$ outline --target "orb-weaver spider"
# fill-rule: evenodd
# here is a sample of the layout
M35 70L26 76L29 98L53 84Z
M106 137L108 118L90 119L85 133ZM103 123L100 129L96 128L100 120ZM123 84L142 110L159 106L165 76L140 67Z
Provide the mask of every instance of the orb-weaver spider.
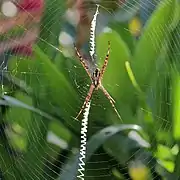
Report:
M90 100L95 89L96 90L101 89L106 97L108 98L112 106L118 117L122 120L122 119L114 105L115 103L114 99L112 98L108 92L103 86L101 82L105 71L108 63L110 51L110 41L108 41L108 51L103 65L101 70L98 68L97 67L91 76L91 74L88 67L86 63L82 57L80 53L76 47L74 44L74 46L76 53L83 67L87 73L90 78L92 82L91 86L90 87L89 91L81 109L76 118L77 119L82 112L86 107L86 106Z

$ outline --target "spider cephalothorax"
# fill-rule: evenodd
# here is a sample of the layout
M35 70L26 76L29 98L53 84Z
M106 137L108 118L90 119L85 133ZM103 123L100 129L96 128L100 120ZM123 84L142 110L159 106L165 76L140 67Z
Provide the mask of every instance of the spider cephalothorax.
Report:
M101 82L106 68L108 63L109 56L110 50L110 42L108 42L108 51L103 65L101 70L98 68L97 67L91 76L91 74L87 65L85 61L80 54L76 46L74 46L75 48L76 53L79 58L82 65L85 70L89 76L92 82L92 83L89 90L88 94L81 109L76 118L77 119L82 112L86 107L86 106L90 100L92 96L93 91L96 90L101 89L105 95L109 100L113 108L120 119L121 119L121 117L116 109L114 104L115 102L114 100L103 86Z

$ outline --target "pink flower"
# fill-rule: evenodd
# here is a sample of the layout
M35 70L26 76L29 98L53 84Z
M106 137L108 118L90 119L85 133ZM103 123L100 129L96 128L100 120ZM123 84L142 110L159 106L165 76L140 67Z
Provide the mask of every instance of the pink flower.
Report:
M11 52L14 54L19 54L27 56L31 56L32 54L32 48L33 44L31 44L27 46L23 45L25 46L21 45L23 46L18 46L14 48L13 48Z
M32 14L33 14L34 21L40 21L40 19L42 15L44 8L44 0L24 0L18 4L17 3L17 7L18 7L20 11L25 12ZM22 45L22 46L20 45L14 48L13 51L15 53L26 55L32 55L32 47L35 41L32 41L30 44L26 45Z
M42 0L21 0L23 1L18 4L17 3L17 7L22 11L26 11L28 12L35 11L41 11L43 9L44 5L44 1Z
M1 28L0 30L0 34L5 34L15 27L19 26L25 29L24 34L22 34L22 37L14 37L14 39L11 39L7 41L0 43L0 52L6 51L11 49L12 51L13 52L17 54L30 55L32 54L32 47L35 42L36 41L39 34L39 24L43 13L44 7L44 0L21 0L21 1L15 4L16 5L18 9L18 13L16 17L10 18L6 20L0 20L0 24Z

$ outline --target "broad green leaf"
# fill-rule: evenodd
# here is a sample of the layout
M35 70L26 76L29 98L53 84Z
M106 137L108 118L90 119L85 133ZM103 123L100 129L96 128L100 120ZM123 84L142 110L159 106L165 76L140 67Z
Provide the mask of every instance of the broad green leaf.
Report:
M20 100L22 95L20 93L20 96L16 95L16 96L18 99L5 95L3 97L4 100L0 100L0 105L8 106L15 109L15 114L12 113L14 112L12 109L10 115L13 116L17 116L20 114L17 112L17 108L20 111L22 111L22 109L24 109L23 112L24 111L28 110L28 112L30 111L45 118L47 122L48 121L54 121L51 123L58 123L58 127L57 125L58 128L60 124L63 127L59 128L59 129L63 128L63 131L62 129L60 133L59 130L58 130L59 134L58 132L59 136L61 134L62 137L64 137L63 132L66 133L64 132L68 133L66 128L65 130L65 128L63 123L59 122L59 119L58 119L47 113L42 111L42 110L39 109L32 106L33 105L26 104L26 102L24 102L25 99L29 97L27 97L23 98L23 101L22 101ZM20 120L20 118L18 122L22 122ZM70 138L68 134L68 139ZM72 128L68 129L71 130L72 130ZM26 115L25 115L26 117L28 116ZM23 120L22 124L24 122ZM17 118L18 120L18 117Z
M49 0L45 0L46 3L44 16L42 20L41 26L41 30L39 39L40 39L39 45L44 52L49 56L47 57L53 58L58 53L57 50L52 46L58 47L59 45L58 39L60 32L61 26L62 28L62 22L63 24L62 18L65 12L66 8L65 0L57 0L53 1ZM51 60L53 60L52 58Z
M29 129L29 124L31 121L31 114L33 111L37 113L39 111L34 109L36 108L32 108L32 98L22 93L16 93L14 98L9 96L5 96L2 98L6 99L3 101L10 107L6 115L6 121L11 125L14 130L12 133L11 133L11 129L10 132L12 135L11 135L10 139L10 143L15 144L16 147L14 148L19 149L21 149L21 151L26 151L27 137L27 136ZM18 137L18 141L17 143L16 140L16 136ZM22 143L18 145L18 142L20 143ZM17 132L15 134L14 131ZM1 101L0 103L1 105ZM18 136L19 134L19 138Z
M149 147L149 143L144 140L134 136L136 134L133 134L133 139L131 136L127 136L124 134L119 134L116 134L111 137L105 142L103 146L106 152L115 159L124 167L126 167L131 161L132 160L139 161L148 166L153 170L155 166L156 162L153 156L150 152L147 152Z
M179 131L180 125L180 97L180 76L179 72L175 71L177 70L172 70L172 74L173 86L172 85L173 89L172 93L173 97L173 100L172 98L173 102L173 134L174 138L178 141L180 141L180 129Z
M172 149L167 146L163 146L165 145L158 144L157 151L155 154L156 157L161 160L166 160L173 161L174 159L173 155L171 151L171 150Z
M174 13L173 12L176 4L175 1L177 0L168 1L170 0L163 0L165 1L161 1L157 8L154 12L151 17L148 21L143 32L141 37L138 43L137 44L132 63L132 68L137 80L139 85L144 89L145 89L145 85L149 83L151 79L152 78L149 78L152 74L156 73L156 64L159 53L159 52L164 44L169 41L169 37L172 30L172 26L170 26L173 21L174 17L173 18Z
M44 102L47 101L47 104L51 103L53 105L48 108L52 108L52 113L53 111L53 106L57 106L59 109L58 115L62 117L67 121L71 119L71 116L75 117L77 110L78 106L77 101L78 103L78 96L74 89L72 87L61 72L59 72L55 66L49 59L41 50L40 48L36 46L35 49L35 58L30 60L28 59L22 59L18 62L13 59L12 63L10 65L10 69L16 68L16 74L15 74L19 79L23 79L26 83L29 86L33 89L33 93L36 95L34 96L40 98L38 99L43 99ZM16 63L18 63L18 66L15 66Z
M15 77L10 75L11 74L6 74L3 76L8 82L11 89L11 86L15 86L20 89L20 90L29 94L32 94L32 89L30 87L29 88L25 82Z
M176 0L175 3L174 15L173 19L172 24L171 24L173 28L175 28L179 22L180 20L180 1L178 0Z
M42 159L39 157L43 156L39 147L38 149L39 144L44 151L44 148L43 143L46 142L46 136L42 137L40 136L44 133L46 134L48 128L49 127L44 125L48 125L48 120L44 118L43 121L41 118L43 118L43 113L39 112L39 114L41 115L36 116L36 114L32 114L33 111L37 113L38 114L38 109L33 107L32 106L32 99L30 98L26 95L21 93L17 93L15 97L17 97L15 98L8 96L3 96L5 104L6 103L11 107L7 113L6 117L8 122L12 127L13 129L14 125L18 125L23 128L23 133L19 138L19 142L25 143L23 149L22 148L22 144L17 144L15 136L15 134L9 134L11 132L7 131L8 134L10 139L9 138L9 142L14 148L15 146L15 150L19 150L22 149L22 154L17 155L17 157L10 157L13 155L9 153L10 160L6 160L3 168L3 172L4 172L8 171L7 175L4 176L8 179L12 179L12 176L16 176L14 177L21 179L27 179L30 175L31 177L35 176L33 172L36 168L35 164L41 166L43 172ZM7 147L4 146L1 150L2 155L4 150L7 151ZM34 164L34 165L31 166L32 171L27 171L27 168L30 168L30 164ZM35 154L36 147L39 151L40 152L36 153ZM39 174L35 177L41 176L39 170ZM5 159L8 154L4 154ZM34 118L35 116L37 117L33 120L32 117ZM16 98L20 99L16 101ZM3 101L0 102L3 104ZM22 108L24 108L23 112ZM40 117L40 119L36 118ZM10 166L8 165L10 162ZM35 148L35 150L32 149ZM40 153L40 155L37 154ZM31 159L31 163L30 162Z
M152 112L152 114L156 120L155 120L154 124L155 122L157 130L157 132L161 126L162 128L162 124L168 128L164 129L165 131L169 131L170 129L171 123L169 113L169 106L170 102L169 95L170 97L170 92L169 73L169 54L170 56L169 50L169 46L166 45L165 44L160 52L160 55L158 59L158 64L156 65L156 69L158 72L159 73L151 76L153 76L153 80L147 93L147 101L151 108Z
M27 151L23 156L18 162L21 175L22 173L23 175L23 179L27 179L29 177L36 179L43 178L44 174L43 170L46 162L47 152L49 147L48 146L46 139L48 127L48 121L39 115L33 114L32 115L31 123L29 123L28 134L28 140Z
M6 100L3 102L7 102L11 107L11 108L8 115L7 116L8 119L12 120L12 124L17 123L21 125L24 128L26 137L26 150L21 163L21 160L18 160L19 166L14 171L21 173L22 171L24 175L24 179L28 177L28 173L26 170L29 165L32 169L32 178L34 175L34 178L40 176L40 177L45 176L43 171L47 152L50 152L48 148L43 147L44 142L46 142L46 138L48 129L53 132L56 127L56 129L55 133L60 137L65 138L63 139L69 140L71 136L69 133L60 122L54 121L53 117L49 116L48 114L41 111L37 108L32 106L30 106L29 102L28 104L24 104L26 103L19 100L28 101L28 97L24 96L21 94L17 94L16 97L18 100L12 97L6 96L2 97ZM39 170L38 176L34 174L33 171L36 171L37 167L36 166L38 163L40 168L41 165L41 174ZM39 133L40 129L43 130L46 136L44 136L44 141L40 136L42 135L42 131L40 132ZM31 112L35 112L32 117L37 117L33 120L30 115L31 115ZM43 121L40 119L38 117L44 118L43 119ZM21 136L19 139L19 143L22 138ZM25 110L21 111L23 107ZM40 122L38 124L38 119L39 119ZM14 137L10 142L15 139ZM37 148L40 144L41 147ZM13 165L11 169L15 168L14 167ZM29 146L33 146L30 148L29 150ZM40 128L41 125L43 129ZM53 155L51 151L51 156ZM37 151L38 148L40 151ZM50 122L50 126L49 128L49 124ZM37 131L35 131L36 129L37 127ZM56 151L60 149L58 147L58 149ZM7 164L8 166L8 162L6 162ZM47 125L46 127L44 126Z
M53 120L54 118L46 113L36 108L31 105L27 104L24 102L20 101L21 97L22 98L21 96L17 96L18 99L14 98L10 96L4 95L5 96L1 96L5 99L0 101L0 105L2 105L14 107L23 108L30 111L34 112L50 120Z
M180 48L180 44L178 38L180 30L180 23L179 23L176 29L173 31L172 36L170 47L171 49L171 56L170 56L172 63L172 65L170 69L171 80L172 86L171 95L172 99L171 103L172 102L171 108L173 125L173 135L176 141L180 142L180 134L179 130L180 124L180 115L179 111L180 105L180 96L179 92L180 88L179 89L180 83L180 68L179 64L180 56L179 58Z
M85 163L86 162L87 162L94 153L111 137L116 134L120 132L132 130L139 131L141 131L141 129L139 126L135 125L121 125L117 126L112 126L105 128L97 133L91 137L87 144L86 157ZM69 161L63 169L62 173L59 178L59 180L64 180L69 179L67 180L72 180L76 177L77 173L78 166L79 160L79 153Z
M113 157L122 165L126 165L128 162L130 157L132 157L135 152L136 154L136 150L137 152L139 148L141 148L140 144L139 143L131 139L126 136L119 134L117 134L113 136L106 141L103 146L106 152Z
M39 106L43 107L43 105L41 105L41 102L38 102L38 98L32 100L32 108L30 108L31 106L21 102L17 100L7 96L4 96L4 99L10 103L11 103L17 106L19 105L27 109L31 109L30 119L26 118L24 118L24 122L25 126L27 143L26 152L25 151L23 155L20 160L19 158L17 163L18 165L19 173L23 175L24 176L20 179L27 179L30 175L33 179L38 178L42 178L44 175L44 165L46 162L47 152L49 147L46 139L49 125L50 122L49 119L50 116L46 116L42 113L38 110ZM22 99L24 97L22 96L17 96L18 99ZM34 172L38 170L38 173L34 173ZM29 168L32 170L27 170ZM20 117L21 113L19 113ZM15 116L18 117L18 115ZM52 117L51 120L53 120Z
M130 61L131 57L131 55L130 51L125 43L122 39L115 31L110 31L112 32L102 33L97 39L97 51L99 60L100 68L103 65L105 56L107 52L107 45L109 40L111 44L111 46L109 60L104 76L102 83L103 85L114 99L116 102L116 106L119 112L122 117L123 121L129 122L129 123L133 122L131 117L132 113L132 112L129 107L130 105L126 103L132 99L133 95L132 91L134 88L127 74L125 66L125 61ZM113 110L111 106L107 109L107 111L103 113L106 114L106 118L109 119L115 119L114 123L115 122L121 123L122 121L118 119L117 118L116 114Z
M168 171L172 173L174 170L174 163L171 161L166 160L168 161L165 160L160 160L162 166L166 168Z

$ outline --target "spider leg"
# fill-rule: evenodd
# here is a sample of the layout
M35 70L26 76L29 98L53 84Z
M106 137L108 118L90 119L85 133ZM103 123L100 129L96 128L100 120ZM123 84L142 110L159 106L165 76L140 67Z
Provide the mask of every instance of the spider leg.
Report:
M101 72L100 79L102 79L107 66L109 58L110 50L110 41L108 41L108 49L106 57L104 61L104 63L102 67Z
M90 74L88 66L85 61L82 57L80 53L74 43L74 49L75 47L76 54L78 57L82 65L86 72L89 76L91 79L91 74Z
M101 85L99 88L102 90L105 95L109 100L111 104L119 119L122 121L122 119L116 108L114 103L116 102L113 100L113 99L104 87Z
M89 90L89 91L86 97L82 107L80 111L76 117L76 120L82 112L86 107L86 106L90 100L95 87L92 83Z

